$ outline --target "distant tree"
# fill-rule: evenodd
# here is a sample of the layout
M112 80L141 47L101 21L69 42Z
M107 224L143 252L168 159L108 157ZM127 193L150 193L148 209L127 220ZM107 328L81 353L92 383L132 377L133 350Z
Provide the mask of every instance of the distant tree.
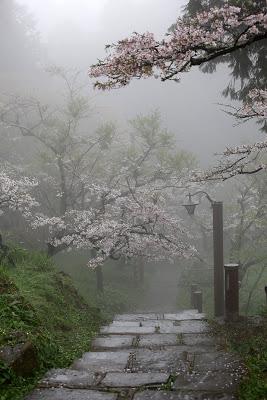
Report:
M69 247L85 248L93 251L97 265L108 257L119 258L130 258L136 256L157 257L181 255L190 252L190 246L182 238L187 237L177 219L169 213L166 203L173 190L185 187L183 177L195 160L185 152L177 150L172 135L162 128L159 114L155 112L147 116L139 116L130 122L131 133L118 134L112 124L104 125L96 130L90 130L89 116L91 112L87 97L83 96L78 74L68 73L59 68L54 68L50 71L65 81L66 88L64 105L50 106L43 104L37 99L29 98L11 97L0 109L0 118L6 128L17 130L24 137L32 138L37 143L42 165L38 178L40 182L38 199L44 212L35 217L34 227L49 227L48 248L51 255Z
M1 55L0 74L10 73L23 74L25 70L29 71L33 69L40 58L41 51L41 47L38 34L35 28L34 21L24 6L19 6L15 0L1 0L0 5L0 51Z
M233 177L237 175L250 175L267 169L267 143L265 130L263 130L264 139L258 142L245 144L233 147L227 147L223 153L219 164L206 173L195 177L196 180L212 180L216 179L225 180ZM240 108L228 107L228 113L236 118L237 122L245 122L251 119L255 119L265 127L266 126L267 110L267 91L254 89L255 90L250 91L247 102Z

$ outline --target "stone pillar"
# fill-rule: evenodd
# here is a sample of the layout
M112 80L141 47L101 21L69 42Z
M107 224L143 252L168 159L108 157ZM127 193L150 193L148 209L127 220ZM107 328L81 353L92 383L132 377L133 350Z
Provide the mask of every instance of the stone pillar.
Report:
M194 309L197 309L199 313L202 313L203 305L203 298L202 291L196 291L193 293Z
M193 309L194 307L194 291L195 293L198 289L198 288L197 284L192 284L191 286L190 301L190 305Z
M214 311L215 317L220 317L224 315L224 267L223 244L223 203L217 201L212 203L213 215L213 235L214 257Z
M225 317L226 321L236 321L239 317L239 277L238 279L239 271L239 264L227 264L224 266L225 270Z

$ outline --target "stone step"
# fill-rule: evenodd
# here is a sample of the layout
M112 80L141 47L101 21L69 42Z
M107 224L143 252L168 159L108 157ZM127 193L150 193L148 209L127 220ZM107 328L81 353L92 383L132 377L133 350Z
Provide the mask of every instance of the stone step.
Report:
M207 346L216 346L216 341L214 338L203 333L197 334L180 333L176 334L163 334L131 335L107 335L98 337L92 341L92 350L103 350L101 351L110 350L114 350L131 349L131 351L135 348L144 348L151 347L155 348L165 346L178 346L182 345L197 346L203 346L203 351L207 351Z
M205 319L205 314L201 313L200 312L199 314L197 310L184 310L177 313L143 313L125 314L121 314L115 315L114 320L115 321L135 321L140 322L138 321L155 320L180 320L178 321L187 320L198 320Z
M46 374L43 379L39 384L39 387L44 388L49 388L62 387L80 389L88 389L92 387L97 385L101 380L101 375L99 375L85 371L81 371L69 369L53 369Z
M234 400L237 398L233 394L220 392L216 393L215 392L197 391L163 391L148 390L139 392L134 395L133 400Z
M220 350L216 339L209 335L209 326L203 314L198 314L196 310L187 310L176 313L141 313L117 315L112 323L101 329L101 335L94 340L92 344L93 351L86 353L68 369L54 369L47 373L40 383L38 388L24 400L122 400L187 400L235 400L234 394L244 370L241 361L234 355Z
M74 390L62 388L55 388L53 389L37 389L31 394L24 399L27 400L117 400L117 394L115 393L102 392L93 390Z
M125 370L129 357L131 353L130 351L122 351L112 352L106 351L108 352L92 352L84 353L83 357L72 364L72 369L81 370L85 370L89 372L95 373L118 372L122 372Z
M174 334L185 333L204 333L209 332L209 327L207 322L201 320L175 321L166 321L160 320L156 321L154 320L152 321L135 322L133 321L121 321L121 324L117 321L106 326L102 328L100 332L101 334L132 335L137 335L159 333L170 333ZM139 325L142 324L142 326Z
M169 374L163 373L107 373L106 377L105 377L101 383L101 386L108 388L134 388L142 386L152 386L156 385L159 386L163 384L167 383L170 377Z

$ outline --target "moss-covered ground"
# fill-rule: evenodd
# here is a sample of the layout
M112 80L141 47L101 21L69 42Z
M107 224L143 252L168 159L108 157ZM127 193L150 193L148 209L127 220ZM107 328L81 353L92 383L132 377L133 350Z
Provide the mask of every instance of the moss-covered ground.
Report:
M257 318L241 318L239 322L225 324L221 325L214 322L214 334L221 336L222 340L221 342L227 350L233 351L237 353L243 361L247 372L244 377L239 388L238 397L239 400L267 400L267 308L265 308Z
M12 256L15 261L16 267L3 263L0 267L0 347L17 344L21 342L29 341L33 343L37 351L39 366L31 378L22 378L16 375L1 361L0 366L0 400L16 400L20 399L35 386L38 379L50 368L57 367L66 367L84 352L89 350L91 338L97 333L100 325L103 321L97 308L86 303L76 290L71 279L67 274L57 271L51 260L39 253L32 253L19 249L12 249Z

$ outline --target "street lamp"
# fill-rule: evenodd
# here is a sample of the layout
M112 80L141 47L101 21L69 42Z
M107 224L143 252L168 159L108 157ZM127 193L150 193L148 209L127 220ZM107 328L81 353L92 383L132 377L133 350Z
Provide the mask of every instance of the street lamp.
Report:
M193 194L189 193L188 196L189 200L187 204L183 204L189 215L193 216L196 207L199 203L193 203L192 198L197 195L205 195L205 196L211 204L213 211L213 241L214 263L214 313L216 317L220 317L224 315L224 269L223 246L223 203L220 201L214 201L206 192L202 191L198 191Z

